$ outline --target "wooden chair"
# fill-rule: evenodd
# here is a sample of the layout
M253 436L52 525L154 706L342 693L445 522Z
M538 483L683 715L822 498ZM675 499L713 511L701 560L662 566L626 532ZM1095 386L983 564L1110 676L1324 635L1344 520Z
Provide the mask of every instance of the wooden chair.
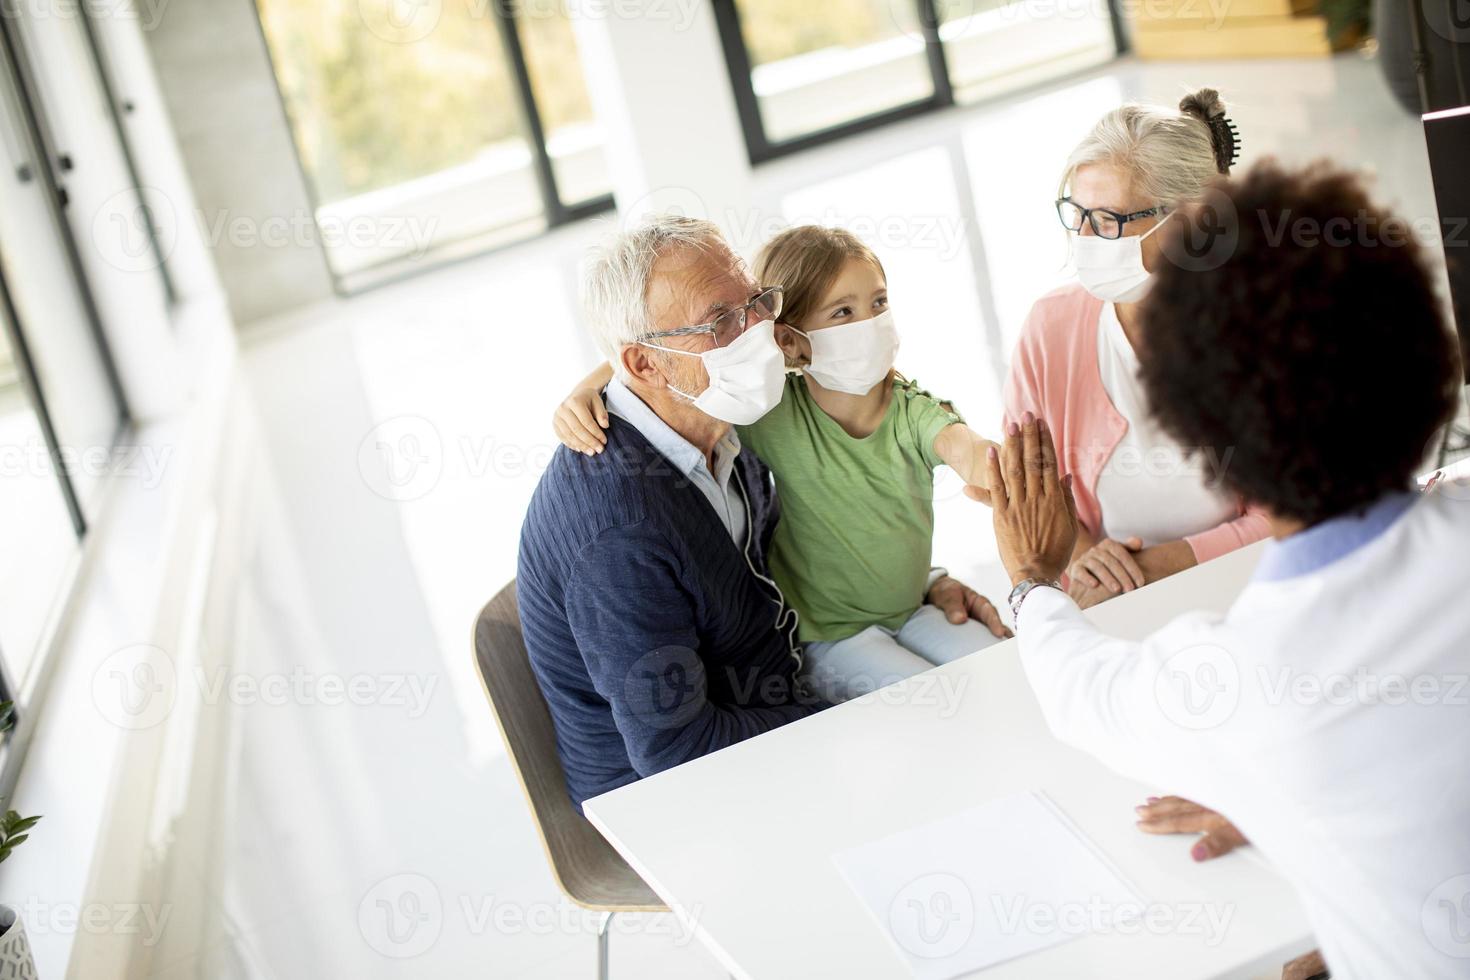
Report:
M516 600L516 586L514 580L482 608L475 627L474 644L477 669L535 822L554 878L567 897L578 905L602 913L598 941L598 980L608 979L609 923L620 912L665 912L669 909L627 863L571 803L557 751L553 721L532 670L522 636Z

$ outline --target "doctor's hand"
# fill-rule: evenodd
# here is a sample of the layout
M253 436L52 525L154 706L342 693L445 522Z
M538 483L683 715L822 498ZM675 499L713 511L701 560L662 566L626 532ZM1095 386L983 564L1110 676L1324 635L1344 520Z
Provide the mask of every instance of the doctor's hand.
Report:
M1134 808L1139 817L1137 827L1146 833L1161 834L1194 833L1201 835L1191 849L1191 857L1198 862L1222 856L1239 847L1249 844L1248 839L1228 820L1219 813L1182 798L1169 796L1161 798L1151 797L1144 805Z
M958 625L970 618L977 620L987 627L994 636L1003 639L1013 636L1012 632L1006 627L994 605L986 598L967 586L948 576L942 576L936 580L926 596L926 601L942 611L950 623Z
M1064 481L1060 478L1053 441L1044 424L1027 412L1021 424L1009 424L1003 450L989 449L987 461L987 478L994 515L994 526L1001 559L1014 585L1028 578L1051 582L1059 579L1072 553L1077 535L1078 524L1070 476Z

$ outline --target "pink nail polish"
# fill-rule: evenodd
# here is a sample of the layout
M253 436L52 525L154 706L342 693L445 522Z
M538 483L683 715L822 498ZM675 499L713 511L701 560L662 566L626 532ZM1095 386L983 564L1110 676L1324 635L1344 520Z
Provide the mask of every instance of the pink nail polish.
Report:
M1155 796L1151 796L1147 798L1146 803L1151 804L1158 802L1160 798Z
M1205 843L1201 842L1194 845L1191 850L1191 857L1197 862L1206 860L1209 855Z
M1023 414L1023 422L1026 424L1032 424L1035 420L1033 413L1028 410Z

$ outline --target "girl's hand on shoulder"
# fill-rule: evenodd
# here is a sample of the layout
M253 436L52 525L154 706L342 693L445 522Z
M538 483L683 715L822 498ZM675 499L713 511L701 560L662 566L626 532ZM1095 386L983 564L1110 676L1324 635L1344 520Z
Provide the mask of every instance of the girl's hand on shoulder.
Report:
M599 388L577 388L561 404L554 414L553 425L556 436L564 446L589 456L599 454L604 450L607 440L605 430L609 425L607 411Z

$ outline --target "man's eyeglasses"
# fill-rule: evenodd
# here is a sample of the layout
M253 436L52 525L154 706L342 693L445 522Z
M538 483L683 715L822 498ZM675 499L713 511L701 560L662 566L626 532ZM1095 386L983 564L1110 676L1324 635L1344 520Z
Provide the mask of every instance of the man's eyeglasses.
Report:
M1087 220L1096 236L1107 239L1117 239L1122 237L1124 225L1128 222L1167 213L1169 208L1161 205L1128 214L1124 214L1101 208L1084 208L1064 196L1055 202L1058 215L1064 227L1073 232L1079 232Z
M711 322L643 334L639 337L640 341L679 336L685 336L708 333L713 335L717 347L727 347L740 337L749 325L770 320L775 321L781 312L783 301L783 291L781 286L770 286L762 289L748 303L724 311Z

